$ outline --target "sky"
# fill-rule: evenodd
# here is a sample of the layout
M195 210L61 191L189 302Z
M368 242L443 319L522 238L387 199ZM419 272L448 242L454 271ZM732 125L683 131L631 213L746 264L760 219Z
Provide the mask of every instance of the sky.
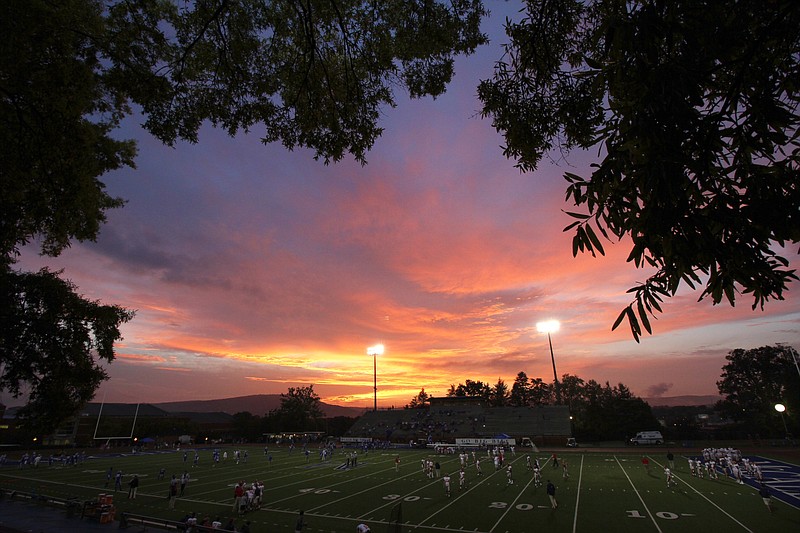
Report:
M137 126L142 117L128 119L118 137L138 140L137 168L117 171L102 178L112 195L127 199L126 207L111 211L96 243L75 243L58 258L40 258L35 248L25 249L18 267L61 269L85 297L135 310L136 318L123 326L114 361L105 367L111 378L99 388L96 401L147 403L282 393L310 385L326 403L368 408L373 405L376 374L378 407L404 406L423 389L432 396L444 396L449 388L470 379L494 385L500 378L510 386L519 372L551 382L553 374L547 336L536 332L537 321L559 319L562 328L551 336L558 371L614 385L621 382L642 397L714 394L728 351L783 343L800 349L800 287L794 283L785 298L753 312L750 298L741 295L736 307L697 300L700 292L682 289L653 321L654 333L635 343L626 324L611 332L616 316L632 300L626 291L651 273L628 264L629 242L606 243L606 257L572 256L572 234L561 230L570 223L563 172L585 173L597 153L552 154L535 172L522 174L502 154L503 138L481 117L476 88L502 54L504 16L514 16L515 4L488 3L494 13L484 26L493 43L456 62L455 79L443 97L410 100L403 91L396 93L397 107L384 109L381 124L385 129L362 166L351 158L326 166L308 150L261 144L259 127L233 138L208 126L201 130L199 143L165 147ZM386 352L374 360L366 350L379 342ZM797 268L797 250L787 250L787 256Z

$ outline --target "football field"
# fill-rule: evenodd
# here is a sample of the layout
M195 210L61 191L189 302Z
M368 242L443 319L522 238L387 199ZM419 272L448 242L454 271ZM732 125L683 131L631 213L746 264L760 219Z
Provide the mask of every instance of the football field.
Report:
M0 468L0 488L63 498L91 499L102 493L113 493L118 520L122 512L179 520L192 511L201 517L236 518L238 525L249 519L253 533L292 531L299 511L304 510L307 532L354 532L358 523L367 523L374 533L392 532L439 533L455 532L494 533L627 531L636 532L777 532L800 531L800 469L797 464L760 457L754 459L761 465L773 496L773 514L767 509L750 478L742 485L722 474L716 480L691 476L685 455L675 454L676 486L666 487L664 449L612 452L584 451L558 452L559 461L568 461L568 478L561 467L554 468L550 452L530 453L542 466L543 486L536 486L526 463L526 451L506 456L506 465L512 465L512 484L504 467L496 471L485 451L477 452L483 474L479 476L471 454L465 470L465 486L460 488L458 455L437 455L431 450L389 450L359 451L357 466L347 466L346 455L353 450L337 450L333 457L322 461L315 450L309 454L272 446L266 455L263 448L249 446L247 460L234 461L232 448L227 446L228 458L213 466L211 449L198 449L199 463L193 468L194 449L163 452L91 456L76 466L48 465L45 459L38 467L9 465ZM265 484L263 505L239 517L233 508L233 488L237 481L251 483L258 480ZM170 477L189 472L189 481L174 510L169 509L167 497ZM428 459L440 463L440 476L431 478L422 471L422 461ZM107 482L107 470L123 471L123 490L114 492L114 481ZM136 500L127 498L127 482L136 473L141 481ZM553 509L544 487L549 479L556 487L557 509ZM442 477L451 475L451 494L447 495ZM649 471L642 464L642 455L650 457Z

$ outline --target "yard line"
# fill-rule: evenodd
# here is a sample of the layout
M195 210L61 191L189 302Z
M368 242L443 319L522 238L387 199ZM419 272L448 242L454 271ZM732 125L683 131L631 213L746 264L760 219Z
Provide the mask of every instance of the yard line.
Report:
M574 513L573 528L573 533L576 533L578 511L580 495L581 484L582 476L582 471L584 459L584 455L581 456L581 461L579 473L579 478L578 482L576 500Z
M519 492L517 496L511 504L507 506L505 511L500 517L494 525L490 528L489 532L492 533L495 529L515 505L520 498L533 481L532 476L523 489Z
M656 522L652 514L649 510L642 497L618 459L615 454L614 458L628 480L637 496L642 504L645 510L651 519L656 529L659 533L662 533L662 531Z
M403 479L420 473L416 470L415 470L398 478L393 478L388 481L370 487L361 491L343 496L344 497L320 505L308 510L311 511L315 511L366 492L369 492L375 489L375 488L396 483L398 479ZM365 475L355 478L349 478L342 481L326 487L326 488L333 487L344 484L351 483L356 480L374 476L374 473L365 473ZM279 501L282 501L296 497L296 495L292 495ZM382 472L393 471L393 467L385 470Z
M720 507L703 494L690 484L678 476L673 474L675 478L682 482L707 501L732 520L744 528L747 532L754 533L750 529ZM658 466L663 468L664 466L654 459L653 458L653 462L657 464Z
M355 477L342 479L341 481L321 487L327 489L341 485L351 483L354 481L369 477L373 477L377 473L366 471L363 475ZM398 478L394 478L391 480L376 486L381 486L395 482L398 479L402 479L418 473L418 469L413 471ZM282 490L292 485L305 484L309 483L309 479L301 479L299 481L281 486ZM292 494L284 498L270 501L271 504L278 503L292 499L298 496L297 494ZM377 472L378 475L386 472L395 471L393 466ZM347 496L329 503L337 503L337 502L347 498L350 496ZM310 510L315 510L324 507L329 504L324 504ZM329 477L329 475L321 476L316 479L320 479L323 477ZM357 494L359 494L366 491L362 491Z

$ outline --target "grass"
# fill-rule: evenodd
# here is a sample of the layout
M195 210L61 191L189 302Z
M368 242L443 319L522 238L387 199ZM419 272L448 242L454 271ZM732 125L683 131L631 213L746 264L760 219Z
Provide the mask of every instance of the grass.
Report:
M250 447L248 462L237 464L230 458L212 468L211 450L201 449L199 467L192 468L193 450L184 464L182 452L97 457L76 466L0 467L0 487L64 498L91 499L114 488L104 486L107 468L124 471L124 491L115 493L117 516L123 511L176 520L193 511L200 516L222 517L223 524L232 515L233 487L237 480L265 482L264 506L237 519L237 524L249 519L254 533L292 531L299 509L305 512L308 532L352 532L360 521L370 525L374 533L392 532L439 533L470 531L476 533L525 533L540 529L550 532L628 531L635 532L691 532L730 531L777 532L800 531L800 510L775 499L773 515L769 513L754 488L720 477L719 481L690 477L686 460L676 454L677 487L667 488L663 472L664 450L649 449L618 453L608 450L559 452L559 458L568 460L570 476L567 480L549 461L550 452L533 454L543 463L543 476L557 485L558 510L552 510L544 487L535 487L525 465L525 452L506 458L513 465L514 485L509 485L504 471L496 472L482 452L483 477L477 476L474 465L466 468L468 485L464 491L458 488L459 457L452 455L434 455L430 450L375 451L359 455L359 466L349 469L339 468L345 461L341 451L323 464L314 452L308 459L298 451L290 454L286 448L270 448L274 460L270 464L261 448ZM442 479L429 479L421 472L420 461L428 456L440 463L442 471L454 473L451 498L446 496ZM192 476L183 498L179 498L175 510L169 510L166 497L171 474L180 475L185 469ZM135 472L141 479L137 500L127 500L127 481ZM390 523L400 504L402 527L396 530ZM645 471L640 461L642 452L650 455L650 472ZM167 477L159 481L158 472L164 467ZM400 469L395 469L395 456L400 455Z

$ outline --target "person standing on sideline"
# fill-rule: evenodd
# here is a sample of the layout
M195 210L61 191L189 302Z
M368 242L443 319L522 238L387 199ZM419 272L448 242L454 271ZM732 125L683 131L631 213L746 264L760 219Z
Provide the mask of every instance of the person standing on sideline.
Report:
M554 484L549 480L547 482L546 491L550 500L552 509L557 509L558 506L557 501L555 496L556 492L556 488Z
M301 533L306 524L305 525L304 514L304 510L300 510L297 517L294 531L296 532L294 533Z
M129 482L129 488L128 499L135 499L138 486L139 486L139 480L138 475L135 474Z
M762 483L759 490L759 494L762 498L765 505L771 514L773 513L772 501L771 500L771 495L767 485Z
M234 492L234 501L232 510L239 513L241 500L244 495L244 491L242 482L238 482L235 487Z
M171 510L175 509L175 503L177 498L178 492L178 485L171 481L169 487L169 497L168 495L169 502L168 506ZM173 478L174 480L174 475Z
M185 489L189 479L188 471L184 471L184 472L181 477L180 482L180 491L179 496L182 497L184 496Z
M672 452L668 451L667 455L667 459L669 466L670 470L674 470L674 456Z

